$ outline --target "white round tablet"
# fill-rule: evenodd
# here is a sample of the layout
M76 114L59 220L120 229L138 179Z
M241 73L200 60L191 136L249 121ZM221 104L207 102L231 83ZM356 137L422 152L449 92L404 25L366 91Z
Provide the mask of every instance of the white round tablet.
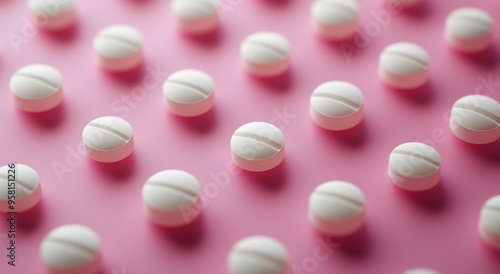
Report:
M198 116L207 112L214 106L214 97L213 93L215 88L214 82L210 76L202 71L190 69L178 71L170 75L165 81L163 85L163 92L167 108L171 112L177 115L187 117Z
M139 31L131 26L123 25L113 25L101 30L94 39L93 47L99 58L101 65L105 68L111 71L124 71L129 70L139 65L142 60L142 47L143 39Z
M479 232L481 237L485 243L494 248L500 250L500 194L487 200L484 204L481 210L479 222Z
M239 127L234 133L230 141L233 161L241 168L249 171L253 171L257 172L269 170L280 164L284 158L285 150L285 139L281 130L275 126L271 124L263 122L251 122Z
M421 47L415 44L406 42L400 42L389 45L385 48L380 55L379 60L379 77L388 85L398 89L411 89L419 87L426 83L428 79L429 63L429 57L426 51Z
M64 274L93 274L98 272L100 268L100 255L101 251L99 236L91 229L81 225L72 224L58 227L49 232L45 237L41 243L40 250L41 259L51 273Z
M89 157L100 162L116 162L125 158L131 154L134 146L134 142L132 126L126 121L124 119L112 116L105 116L93 120L86 125L82 133L82 137L86 151Z
M61 103L63 97L62 86L62 77L58 70L50 66L42 64L33 64L21 68L11 77L9 85L15 101L16 105L21 109L28 112L43 112L54 108Z
M356 0L317 0L312 3L310 12L312 20L313 28L319 35L325 38L335 40L344 40L352 37L356 32L358 23L359 7Z
M460 139L466 142L474 144L484 144L493 142L499 138L500 138L500 103L490 97L482 95L467 95L456 101L452 108L450 120L450 127L453 133Z
M353 127L360 123L363 117L363 95L360 89L351 83L340 81L331 81L322 84L314 90L310 98L310 116L315 123L324 128L331 130L345 130Z
M438 152L432 147L426 144L417 142L410 142L399 145L390 153L388 173L389 177L395 185L403 189L413 191L421 191L429 189L435 186L440 181L441 158Z
M28 6L33 16L34 23L39 27L48 30L55 31L65 29L71 26L75 23L76 15L76 0L28 0Z
M0 212L23 212L30 209L36 205L41 198L41 192L40 179L38 173L32 168L28 166L20 164L11 164L0 167ZM13 208L10 208L9 201L14 201ZM14 194L12 194L12 190L14 190Z
M201 205L200 195L201 191L199 182L194 176L184 171L178 170L166 170L157 173L150 177L143 186L142 195L146 212L148 216L153 222L166 227L177 227L186 225L194 221L198 216L201 210Z
M233 274L239 274L243 273L248 274L283 274L287 268L288 258L288 254L285 246L275 239L265 236L251 236L238 241L232 248L228 256L228 260L229 272Z
M320 231L329 235L340 237L350 235L360 230L363 225L365 217L365 197L362 191L356 186L350 183L343 181L330 181L320 185L314 189L309 198L309 218L314 227Z
M477 8L469 7L464 7L455 10L450 13L446 19L445 34L445 39L451 47L459 51L467 53L475 53L480 52L488 48L492 44L493 32L493 18L485 11Z
M180 29L186 33L195 35L204 34L211 32L217 28L219 24L218 6L219 4L218 0L192 0L188 1L182 0L173 0L171 3L171 9L174 16Z
M249 73L262 77L271 77L279 75L285 72L289 67L290 44L286 38L280 34L272 32L257 32L246 37L246 38L242 43L240 49L244 65Z

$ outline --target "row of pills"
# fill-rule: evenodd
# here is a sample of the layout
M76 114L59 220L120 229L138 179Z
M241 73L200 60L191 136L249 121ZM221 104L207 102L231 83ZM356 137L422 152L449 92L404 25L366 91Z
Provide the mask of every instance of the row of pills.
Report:
M181 227L193 222L201 211L200 184L194 176L182 170L165 170L152 175L143 186L142 193L146 215L156 224L166 227ZM348 182L342 181L330 181L319 185L312 192L309 199L309 220L316 229L327 235L334 237L342 237L354 234L362 228L365 217L365 196L360 188ZM91 229L81 225L64 225L49 232L42 242L40 249L42 260L49 269L58 273L94 273L100 266L101 248L99 238ZM228 256L228 262L231 273L240 273L245 270L251 273L283 273L287 266L287 252L285 247L275 239L262 236L254 236L243 239L234 245ZM429 146L418 143L408 143L399 146L391 153L389 172L391 180L397 176L399 181L393 181L398 185L411 184L439 178L440 156ZM40 178L35 170L19 163L16 167L16 188L17 192L16 207L19 213L28 210L37 204L41 197ZM479 234L486 243L494 248L500 249L500 230L499 221L500 194L486 201L480 213L479 224ZM405 177L400 168L402 162L408 162L419 169L419 174L412 173L412 178ZM8 193L2 189L0 196L0 211L9 212ZM10 166L2 166L0 170L2 179L8 172ZM404 272L408 273L428 273L426 272ZM412 180L409 184L405 179Z
M331 130L344 130L353 128L363 120L363 95L360 89L350 83L339 81L332 81L321 84L313 91L310 98L310 115L312 120L321 127ZM482 95L468 95L457 100L452 108L450 124L453 133L459 138L470 143L479 144L491 143L500 138L500 104L492 98ZM269 170L279 164L283 158L284 138L280 130L274 126L263 123L254 123L237 129L231 142L234 159L244 169L257 171ZM55 68L45 65L30 65L20 69L11 78L10 87L17 105L23 110L35 112L48 110L58 105L62 99L62 77ZM182 116L196 116L204 114L213 107L215 86L211 77L206 73L195 70L181 70L170 75L164 82L163 89L166 106L172 113ZM93 120L84 129L83 138L91 158L103 162L114 162L126 158L133 150L133 130L129 123L122 119L114 117L106 117ZM258 163L257 159L267 159L269 164ZM261 141L268 149L258 147ZM252 155L248 155L248 146L252 148ZM249 167L254 164L260 167ZM249 143L253 138L254 142Z
M445 38L452 47L460 51L470 53L480 52L490 46L492 39L492 30L493 20L489 14L477 8L461 8L451 12L446 20ZM310 14L313 27L318 34L326 39L339 40L345 40L354 36L358 28L359 18L359 6L356 0L316 0L311 5ZM193 1L173 0L171 4L171 11L180 29L188 34L197 35L209 33L216 29L220 23L218 8L220 3L216 0L201 0ZM54 31L64 29L74 24L76 17L76 0L29 0L28 5L33 15L38 21L43 20L43 28ZM422 4L423 0L387 0L389 8L397 10L414 8Z

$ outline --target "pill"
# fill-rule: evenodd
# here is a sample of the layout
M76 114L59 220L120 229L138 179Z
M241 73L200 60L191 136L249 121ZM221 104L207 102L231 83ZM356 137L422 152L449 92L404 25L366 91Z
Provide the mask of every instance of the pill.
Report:
M480 215L479 223L478 227L480 236L486 244L496 249L500 249L500 195L496 195L485 202L481 210Z
M229 272L233 274L283 274L286 270L288 262L288 252L284 245L275 239L267 236L251 236L242 239L234 244L228 255L228 260Z
M100 162L117 162L127 157L132 153L134 146L133 130L131 125L128 122L121 118L110 116L105 116L93 120L86 125L82 133L82 137L86 153L90 158Z
M458 51L466 53L477 53L489 48L492 43L493 37L493 18L486 12L478 8L464 7L463 8L455 9L447 16L445 26L445 39L451 47Z
M142 47L143 39L139 31L132 27L125 25L114 25L105 28L100 31L94 39L93 44L94 50L98 56L101 64L106 70L118 72L130 70L138 66L142 61Z
M281 130L275 126L271 124L263 122L251 122L240 127L234 132L230 142L231 146L233 161L241 168L250 171L259 172L269 170L279 165L284 158L285 150L285 139Z
M32 168L28 166L20 164L11 164L0 167L0 212L23 212L29 210L37 204L41 198L41 192L40 179L38 173ZM16 202L13 205L12 202Z
M76 0L28 0L28 7L33 17L34 24L38 27L51 31L56 31L66 29L74 24L76 20Z
M421 47L415 44L406 42L399 42L390 45L385 48L380 55L379 60L379 76L386 84L397 89L411 89L419 87L426 83L428 79L429 61L429 57L426 51Z
M400 145L393 149L389 157L388 175L392 182L397 186L403 189L411 191L422 191L427 190L435 186L440 181L441 159L440 154L432 147L426 144L417 142L409 142Z
M360 230L363 225L365 217L365 197L362 191L356 186L348 182L342 181L330 181L317 186L311 194L309 200L309 219L315 228L326 234L337 237L341 237L351 235Z
M313 28L320 36L328 39L340 41L348 39L354 36L358 25L359 7L355 0L317 0L312 3L310 12L311 14Z
M434 270L426 268L415 268L413 269L408 270L404 272L402 273L404 274L440 274L440 273Z
M50 66L42 64L33 64L21 68L10 78L10 89L13 95L15 103L19 109L29 112L43 112L54 108L61 103L63 97L62 84L62 77L58 70Z
M214 98L213 94L215 87L212 78L207 74L199 70L187 69L178 71L170 75L165 81L163 85L163 92L167 108L171 112L177 115L187 117L198 116L207 112L214 106Z
M312 119L317 125L330 130L345 130L353 127L360 123L363 117L363 95L360 89L351 83L340 81L331 81L322 84L314 90L310 98L310 115Z
M394 10L403 9L411 9L415 8L419 6L423 3L423 0L387 0L387 4Z
M257 32L246 37L242 43L240 49L244 65L248 72L256 76L263 77L273 77L284 73L289 67L290 44L286 38L280 34L272 32Z
M192 0L188 1L182 0L173 0L171 3L171 10L178 26L182 31L188 34L195 35L207 34L217 29L219 24L218 1L216 0Z
M167 227L178 227L186 225L193 222L199 215L201 211L200 189L200 185L197 179L192 175L184 171L178 170L164 170L153 175L147 180L142 189L142 195L145 209L147 216L155 223Z
M482 95L467 95L457 100L453 106L451 111L450 122L450 127L455 136L466 142L474 144L484 144L493 142L499 138L500 138L500 104L494 99L490 97Z
M51 274L89 274L98 273L101 267L101 254L100 240L97 234L91 229L82 225L70 224L58 227L50 231L41 242L40 251L41 258L44 264Z

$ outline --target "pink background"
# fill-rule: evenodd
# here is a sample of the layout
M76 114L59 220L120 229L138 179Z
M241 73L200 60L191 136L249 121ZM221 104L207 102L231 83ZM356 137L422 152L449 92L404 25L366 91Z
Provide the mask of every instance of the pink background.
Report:
M500 193L500 142L482 146L468 145L456 139L449 130L447 119L452 104L462 96L478 92L500 100L500 28L495 28L494 49L479 57L462 56L450 50L442 39L445 16L455 8L469 5L485 9L499 22L500 6L497 0L430 1L421 11L393 14L382 28L373 15L387 8L379 1L360 0L362 32L372 34L364 43L348 43L356 52L347 59L338 44L324 42L312 33L309 22L309 1L221 0L229 10L222 13L223 21L219 34L202 39L189 38L178 32L169 11L169 1L155 0L78 1L78 27L62 35L22 32L29 15L24 1L0 0L0 165L15 162L29 165L40 173L43 190L42 203L29 212L18 216L17 235L17 267L7 266L7 222L0 219L0 273L45 273L38 252L40 242L47 232L60 225L78 223L91 227L101 236L104 265L102 273L227 273L226 256L233 243L246 236L260 234L276 237L289 249L290 266L299 266L306 273L400 273L409 268L420 266L433 268L443 273L500 273L500 255L485 247L478 236L477 225L480 208L487 198ZM356 239L336 241L334 251L323 261L314 258L320 236L313 230L307 218L309 193L319 184L329 180L347 180L359 186L367 196L366 227ZM156 172L172 168L185 170L198 177L204 189L205 205L200 221L183 230L164 230L150 223L142 210L141 189L146 179ZM285 160L277 169L263 174L235 173L231 166L229 139L236 128L249 121L270 121L284 130L287 150ZM359 128L345 133L331 133L316 127L308 116L309 96L316 86L330 80L350 81L361 88L365 97L365 119ZM413 196L396 189L387 179L386 172L389 153L396 146L407 141L424 141L435 147L442 155L442 181L434 191ZM8 85L11 76L18 68L33 63L46 63L59 69L64 77L64 105L47 113L34 115L21 112L14 105ZM216 85L216 108L207 115L194 119L181 119L166 112L160 86L167 75L183 67L204 70L214 78ZM376 73L379 52L387 45L399 41L416 42L428 50L431 60L430 83L418 92L398 92L387 88L379 80ZM112 75L101 70L92 50L92 38L102 28L114 23L125 23L137 27L144 36L145 66L129 75ZM131 157L121 163L100 164L78 154L82 128L91 120L102 115L114 115L127 119L134 128L136 147ZM244 72L239 59L239 44L246 35L261 30L277 31L288 37L292 45L292 70L285 77L269 81L255 79ZM142 94L143 80L150 79L148 68L160 68L160 78ZM17 35L26 38L16 49L8 40ZM69 171L58 176L53 165L66 165ZM222 187L216 186L213 174L228 182ZM489 77L498 83L484 86ZM288 117L279 116L286 110Z

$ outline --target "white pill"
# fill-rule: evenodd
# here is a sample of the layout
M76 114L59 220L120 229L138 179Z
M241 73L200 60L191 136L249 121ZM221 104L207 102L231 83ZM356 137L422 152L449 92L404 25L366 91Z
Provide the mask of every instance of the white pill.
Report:
M417 142L410 142L399 145L390 153L388 173L389 177L395 185L403 189L411 191L421 191L429 189L435 186L440 181L441 158L438 152L432 147L426 144Z
M207 112L214 106L214 98L213 94L215 87L212 78L207 74L199 70L187 69L178 71L170 75L165 81L163 85L163 92L166 104L168 110L177 115L187 117L198 116Z
M93 45L94 49L98 56L101 64L103 67L111 71L124 71L129 70L139 65L142 60L142 47L143 39L139 31L132 27L125 25L113 25L101 30L94 39Z
M243 59L244 65L248 72L254 75L262 77L270 77L279 75L285 72L289 67L290 44L286 38L280 34L272 32L257 32L246 37L246 39L242 42L240 50Z
M117 162L127 157L132 153L134 145L133 131L132 127L128 122L121 118L110 116L105 116L93 120L86 125L83 131L82 136L86 151L89 157L100 162Z
M219 26L219 11L218 13L219 4L217 0L192 0L188 1L184 0L173 0L171 3L171 9L173 14L180 29L186 33L195 35L204 34L214 31Z
M484 144L493 142L499 138L500 138L500 104L492 98L482 95L467 95L456 101L452 108L450 120L450 127L453 133L460 139L466 142L474 144Z
M479 232L481 237L485 243L494 248L500 250L500 194L487 200L484 204L481 210L479 222Z
M28 0L28 6L32 14L34 23L37 26L44 29L54 31L65 29L71 26L75 23L76 15L76 0Z
M194 221L198 216L201 211L200 189L200 185L197 179L192 175L184 171L178 170L166 170L157 173L150 177L143 186L142 193L143 200L146 212L148 216L153 222L166 227L177 227L186 225Z
M233 161L241 168L250 171L258 172L272 169L281 163L284 158L285 150L285 139L281 130L275 126L271 124L263 122L251 122L239 127L234 133L230 141Z
M340 81L331 81L322 84L314 90L310 98L310 115L313 121L320 126L330 130L343 130L351 128L360 123L363 117L363 95L360 89L351 83Z
M96 273L100 270L101 258L100 254L101 252L100 241L98 236L94 231L87 227L75 224L71 224L58 227L49 232L41 242L40 251L41 258L50 273L65 274L91 274Z
M440 273L434 270L426 268L413 268L415 269L411 269L404 272L401 274L440 274Z
M379 77L388 85L398 89L411 89L419 87L426 83L428 79L429 61L429 57L426 51L421 47L415 44L406 42L400 42L389 45L385 48L380 55L379 60Z
M459 51L467 53L475 53L480 52L488 48L492 44L493 36L493 18L486 12L478 8L464 7L452 11L447 17L445 31L445 39L451 47Z
M21 68L11 77L9 86L14 98L16 105L21 109L28 112L43 112L54 108L61 103L63 97L62 86L62 77L58 70L50 66L41 64L33 64Z
M251 236L238 241L232 248L228 256L228 260L229 272L233 274L283 274L287 268L288 260L288 254L285 246L275 239L265 236Z
M41 192L40 179L38 173L32 168L28 166L20 164L11 164L0 167L0 212L23 212L30 209L36 205L41 198ZM9 201L13 201L13 208L9 208ZM12 193L13 189L16 193Z
M356 186L350 183L342 181L330 181L320 185L314 189L309 198L309 218L314 227L320 231L329 235L340 237L350 235L360 230L363 225L365 217L365 197L362 191Z
M312 20L313 28L319 35L325 38L335 40L345 40L352 37L356 32L358 23L359 7L356 0L317 0L312 3L310 12Z

